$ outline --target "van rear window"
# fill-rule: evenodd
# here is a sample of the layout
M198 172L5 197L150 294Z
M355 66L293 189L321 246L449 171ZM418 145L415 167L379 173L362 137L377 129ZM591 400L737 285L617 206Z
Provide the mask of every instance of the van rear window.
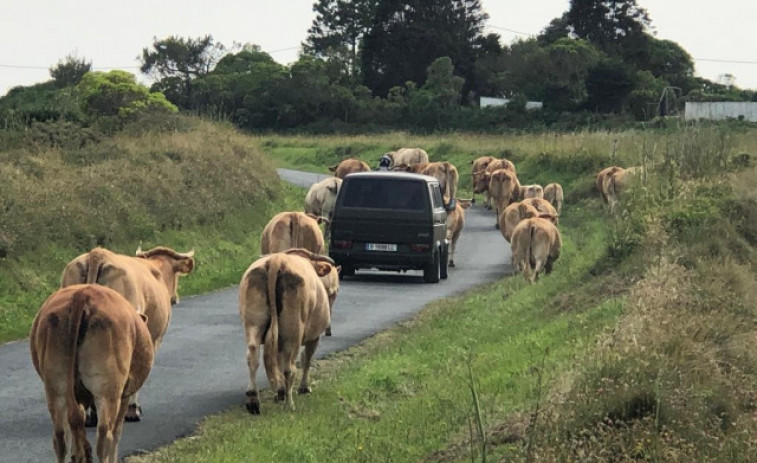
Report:
M427 208L428 193L424 182L402 180L396 179L362 179L349 181L342 206L347 207L389 209L422 210Z

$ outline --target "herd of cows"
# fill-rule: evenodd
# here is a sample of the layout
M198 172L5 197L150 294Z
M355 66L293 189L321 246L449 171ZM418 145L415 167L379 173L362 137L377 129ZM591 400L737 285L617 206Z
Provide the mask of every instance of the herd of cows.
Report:
M178 278L194 271L194 250L184 254L162 246L127 257L99 247L75 258L63 270L60 288L45 301L34 320L30 336L32 363L42 380L53 425L53 446L58 462L91 462L92 452L84 427L97 426L96 454L100 462L117 462L117 449L124 421L139 421L142 413L137 394L150 372L154 357L169 326L172 305L178 301ZM261 354L270 386L278 399L294 410L293 391L298 353L304 347L301 363L302 372L298 393L310 393L308 378L312 360L322 335L331 335L331 311L339 290L339 267L324 253L331 215L343 177L352 173L372 170L369 165L357 159L347 159L329 168L335 175L313 185L306 195L304 211L280 212L265 226L261 238L261 256L243 274L239 288L239 311L246 338L250 378L246 407L251 414L261 413L257 376ZM512 247L513 265L531 283L542 273L550 273L560 253L561 239L557 224L563 205L563 188L558 184L520 185L513 162L488 156L472 160L472 181L474 194L485 194L485 206L496 213L496 225ZM384 155L390 159L388 170L420 173L438 178L448 211L447 228L450 267L454 267L454 248L464 226L464 211L475 199L457 199L458 169L449 162L429 162L428 154L420 148L406 148ZM619 195L639 169L610 167L597 174L597 186L605 202L614 208Z

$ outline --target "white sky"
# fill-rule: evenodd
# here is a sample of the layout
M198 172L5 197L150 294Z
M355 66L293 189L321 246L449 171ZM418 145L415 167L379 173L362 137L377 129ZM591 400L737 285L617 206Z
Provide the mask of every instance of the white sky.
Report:
M0 0L0 96L17 85L28 85L50 79L48 69L71 52L92 61L95 69L119 68L139 74L137 56L152 43L153 37L164 38L170 35L195 38L209 33L218 41L228 46L234 42L258 44L281 63L296 61L298 46L304 39L314 16L312 9L313 0L227 0L211 2L200 0L133 0L126 2L103 0ZM647 9L658 38L676 41L694 57L698 75L717 81L720 74L730 73L736 77L736 86L757 89L757 49L754 45L753 23L757 18L757 0L720 0L714 3L707 0L638 0L639 5ZM500 33L504 42L509 43L519 36L509 30L536 35L553 19L568 10L569 0L480 0L490 16L488 31ZM704 61L722 60L731 62Z

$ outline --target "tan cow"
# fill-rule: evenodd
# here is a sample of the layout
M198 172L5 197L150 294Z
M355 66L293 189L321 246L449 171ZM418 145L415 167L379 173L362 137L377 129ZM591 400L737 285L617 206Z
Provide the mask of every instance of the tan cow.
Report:
M454 256L456 249L456 245L465 223L465 209L468 209L472 203L472 199L461 199L457 198L455 202L455 208L447 213L446 226L446 239L449 245L448 256L448 267L455 267ZM449 202L446 197L447 203Z
M313 184L310 188L305 198L305 207L304 209L306 214L311 214L317 217L323 217L329 220L325 223L324 234L324 238L328 240L330 232L330 223L333 213L338 192L341 187L342 179L334 177L330 177Z
M545 218L549 220L556 225L559 223L559 215L554 207L546 199L540 198L528 198L521 201L522 203L527 204L535 208L539 214L540 217Z
M433 162L426 166L421 172L422 174L431 176L439 180L442 196L446 198L455 198L456 196L459 177L459 173L455 166L448 162L444 161L445 162Z
M332 270L326 274L319 276L328 294L330 313L333 313L333 308L339 289L339 277L342 267L338 266L334 267L332 265ZM285 254L297 255L309 259L319 260L324 257L313 253L307 249L299 248L284 251ZM332 336L331 325L330 323L325 332L325 336ZM329 262L331 261L329 257Z
M513 203L506 207L503 212L499 217L499 229L506 241L510 242L512 234L517 224L526 219L538 217L539 213L533 206L525 202L519 202L517 203Z
M516 226L511 237L512 260L516 270L523 273L524 277L530 284L538 280L539 274L543 272L547 274L551 273L555 261L559 258L562 243L560 234L556 226L548 220L541 218L531 218L522 221Z
M366 163L357 159L349 158L342 161L336 165L330 166L328 169L332 172L334 172L335 177L342 179L347 175L352 173L361 172L367 172L371 170L370 166Z
M561 214L564 197L563 187L558 183L550 183L544 187L544 199L550 202L551 205L554 206L558 214Z
M98 418L96 453L100 462L117 463L119 442L130 397L140 389L151 370L154 353L150 334L142 314L138 314L127 300L114 290L100 285L74 285L56 291L45 301L34 319L29 340L33 365L44 384L47 402L53 424L53 446L58 462L92 462L91 447L85 435L85 408L95 404Z
M518 196L520 199L537 198L544 198L544 191L541 185L535 184L529 185L523 185L519 187L519 192Z
M317 254L323 254L325 246L324 237L318 224L323 220L302 212L282 212L274 216L264 228L261 237L261 254L265 255L288 250L294 248L305 248Z
M608 199L605 187L605 179L610 175L611 175L619 170L622 170L622 168L617 166L612 166L602 170L597 174L596 179L596 185L601 195L604 202L608 204Z
M508 169L497 169L491 176L489 184L489 193L496 215L496 226L499 227L498 218L502 211L510 204L519 200L520 184L515 173Z
M294 409L292 390L296 372L295 360L301 346L305 347L301 362L303 371L298 393L309 393L308 375L312 359L322 335L330 323L329 293L334 289L327 290L320 278L334 271L333 261L324 256L314 256L310 259L284 253L275 253L260 258L249 267L241 279L239 293L239 309L247 340L247 358L250 374L247 409L251 414L260 414L260 402L256 376L260 354L260 345L264 346L264 363L268 379L272 389L277 391L278 400L285 400L290 409ZM338 285L338 277L332 283Z
M474 194L485 194L484 206L488 209L492 209L492 203L491 196L488 190L489 184L493 173L500 169L506 169L516 173L515 165L510 161L506 159L497 159L495 158L486 166L482 174L481 173L473 175L473 190Z
M603 186L607 201L610 207L611 211L615 210L619 201L621 194L629 188L634 179L639 177L644 174L644 167L631 167L631 168L615 170L615 171L605 177Z
M488 183L480 180L484 178L486 169L490 163L497 159L492 156L482 156L471 161L471 172L473 192L474 193L473 198L475 203L475 194L480 194L485 193L488 187ZM486 200L485 205L486 207Z
M420 148L401 148L393 152L385 153L391 158L391 162L389 166L390 169L398 165L404 164L409 165L424 163L429 163L429 157L426 151Z
M402 163L404 164L399 164L395 165L390 169L393 171L406 172L420 174L428 167L430 163L426 163L408 164Z
M80 284L98 284L109 287L123 296L135 308L136 312L145 314L148 319L147 324L156 353L167 330L171 317L171 307L178 299L177 288L179 275L189 274L194 268L194 251L182 254L166 247L157 247L145 252L137 251L140 256L129 256L118 254L103 248L97 248L79 256L67 264L62 274L60 288ZM137 394L133 394L126 417L126 421L140 421L142 413ZM95 424L91 419L87 425Z

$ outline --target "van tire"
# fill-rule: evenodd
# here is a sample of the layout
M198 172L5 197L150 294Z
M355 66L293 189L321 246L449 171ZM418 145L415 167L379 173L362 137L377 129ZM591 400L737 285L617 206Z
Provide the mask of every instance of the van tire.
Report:
M437 249L433 254L433 258L431 263L425 265L423 269L423 278L426 283L439 283L441 275L440 254Z

